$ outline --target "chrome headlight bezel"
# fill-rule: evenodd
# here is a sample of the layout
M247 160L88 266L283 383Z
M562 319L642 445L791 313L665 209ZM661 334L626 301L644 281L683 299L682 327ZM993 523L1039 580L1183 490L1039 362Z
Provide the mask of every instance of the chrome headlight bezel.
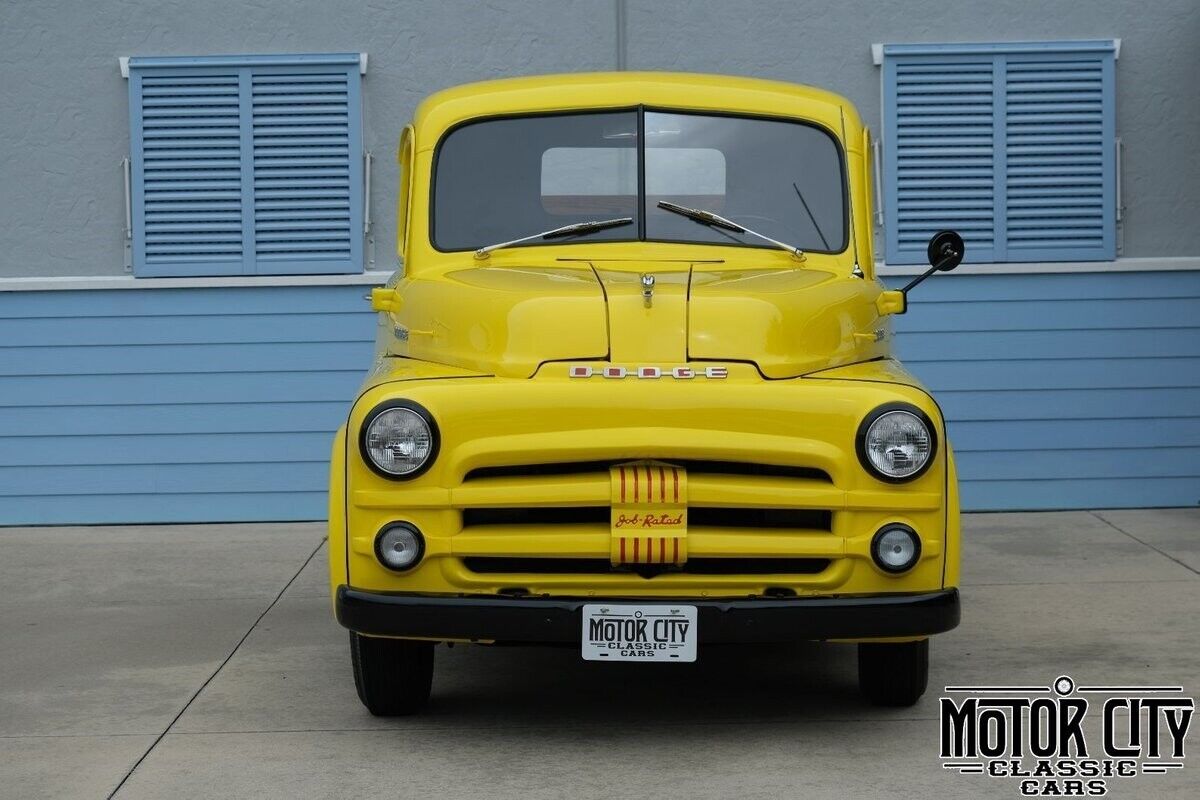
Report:
M364 419L358 436L361 459L374 473L390 480L399 481L411 480L425 473L436 460L440 449L440 434L437 424L429 411L416 402L405 400L392 400L380 404L371 410ZM430 443L429 452L424 461L415 469L402 473L391 472L376 463L371 456L368 444L368 437L373 423L383 414L395 410L401 410L416 415L425 425L429 431Z
M929 470L937 458L939 443L936 427L930 417L922 410L911 404L903 402L895 402L881 405L870 412L861 422L856 433L855 447L860 463L868 474L881 481L895 484L911 482L919 478ZM870 429L881 417L894 412L905 413L913 417L925 427L929 438L929 455L923 464L913 473L901 476L896 476L880 471L871 461L867 453L867 439Z
M376 535L373 548L378 563L390 572L403 573L410 572L422 563L425 552L425 542L424 537L416 526L407 522L393 522L384 526ZM408 533L412 538L415 553L413 557L406 565L398 567L388 563L383 551L383 543L386 536L393 531Z
M922 548L921 538L911 526L902 523L894 522L885 525L878 530L871 539L870 554L872 562L882 571L891 575L899 575L911 571L919 562L921 558ZM902 565L894 566L887 563L880 557L879 548L882 539L887 535L894 532L904 534L912 544L913 552L910 559Z

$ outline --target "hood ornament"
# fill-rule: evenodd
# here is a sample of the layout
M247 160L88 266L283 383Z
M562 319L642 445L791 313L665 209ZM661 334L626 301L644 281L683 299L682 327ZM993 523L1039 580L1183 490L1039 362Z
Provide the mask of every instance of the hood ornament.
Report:
M648 274L642 274L640 280L642 291L642 295L645 307L649 308L652 304L653 295L655 284L655 276Z

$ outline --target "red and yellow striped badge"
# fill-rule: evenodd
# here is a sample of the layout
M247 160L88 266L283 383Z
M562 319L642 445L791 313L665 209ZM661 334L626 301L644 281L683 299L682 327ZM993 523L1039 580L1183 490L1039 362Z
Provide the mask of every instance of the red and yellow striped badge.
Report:
M687 477L684 469L660 462L640 461L610 467L611 487L611 561L612 565L655 564L683 565L687 558Z

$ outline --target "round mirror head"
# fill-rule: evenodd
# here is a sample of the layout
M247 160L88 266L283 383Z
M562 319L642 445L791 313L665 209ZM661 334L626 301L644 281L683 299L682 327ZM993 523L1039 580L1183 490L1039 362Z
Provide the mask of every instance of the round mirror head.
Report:
M961 236L953 231L946 230L936 233L930 240L927 253L930 266L937 266L940 271L949 271L955 269L962 260L965 250L965 245Z

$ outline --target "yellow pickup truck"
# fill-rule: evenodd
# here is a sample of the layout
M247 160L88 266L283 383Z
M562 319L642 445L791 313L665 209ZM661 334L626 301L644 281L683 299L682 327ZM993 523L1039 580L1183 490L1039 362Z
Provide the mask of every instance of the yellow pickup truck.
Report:
M577 648L586 661L690 663L711 645L742 646L803 640L857 642L859 688L876 705L911 705L927 687L929 637L959 623L959 508L953 458L936 400L892 357L889 315L906 312L906 291L938 270L953 269L963 257L962 239L939 231L929 243L931 267L903 290L888 290L874 277L869 134L848 100L811 87L743 78L659 73L615 73L530 77L462 86L428 97L399 138L398 275L369 296L380 321L377 359L336 437L332 454L329 521L330 586L337 620L349 630L354 679L361 701L376 716L415 713L429 701L436 643L556 644Z

